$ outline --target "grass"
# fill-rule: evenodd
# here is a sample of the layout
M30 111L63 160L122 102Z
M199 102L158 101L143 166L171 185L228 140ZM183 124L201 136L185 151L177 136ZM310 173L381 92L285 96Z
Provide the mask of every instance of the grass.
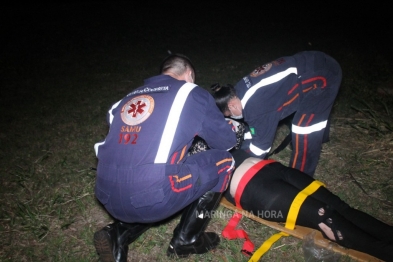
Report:
M266 22L266 27L275 27L272 31L265 30L263 39L243 40L249 35L237 24L229 24L220 13L215 21L203 12L199 25L189 32L188 22L182 23L176 28L165 29L158 20L134 28L137 18L127 18L123 15L92 19L104 13L103 9L86 10L81 7L72 20L69 13L55 10L34 23L21 19L13 30L5 30L6 48L2 50L0 66L2 91L1 99L0 160L1 183L0 196L1 209L0 216L0 261L98 261L91 239L94 232L110 222L111 218L97 202L94 196L95 171L91 169L97 165L93 144L106 137L107 129L105 114L110 105L141 84L143 79L156 74L159 62L165 57L167 49L185 53L193 60L197 68L197 83L207 89L213 82L234 83L258 65L280 56L304 50L316 49L329 53L339 61L344 71L343 83L332 114L331 141L324 145L316 178L326 182L331 190L353 206L371 214L386 223L393 224L393 196L392 192L393 148L392 96L378 94L378 88L389 88L393 80L391 62L372 42L364 49L362 44L343 37L344 33L336 35L327 27L323 35L316 34L309 28L295 32L286 28L288 22ZM130 246L129 257L131 261L167 261L166 249L179 216L161 225L151 229ZM264 261L303 261L302 242L290 236L277 242L263 258ZM240 252L242 241L222 239L220 246L214 252L199 256L193 256L183 261L248 261ZM274 230L248 219L242 219L241 224L257 247L273 234ZM228 221L223 218L213 218L208 229L220 233ZM273 157L287 164L290 153L288 148ZM285 135L285 130L278 131L276 143ZM128 13L111 6L112 13ZM212 29L211 22L217 22Z

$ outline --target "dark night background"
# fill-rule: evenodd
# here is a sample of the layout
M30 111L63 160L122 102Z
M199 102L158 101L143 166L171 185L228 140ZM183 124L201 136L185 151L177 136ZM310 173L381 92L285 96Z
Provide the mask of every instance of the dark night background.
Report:
M107 50L126 45L143 46L146 51L150 48L174 49L178 52L203 54L202 50L208 45L227 45L239 50L252 46L251 42L258 43L262 53L266 51L263 46L264 41L270 46L272 39L278 39L277 45L288 45L288 54L293 50L299 50L303 46L295 46L304 39L320 38L339 46L346 46L366 52L378 50L381 54L392 55L390 41L392 29L391 9L387 2L383 4L375 1L367 1L360 3L345 1L336 2L328 1L241 1L204 3L196 1L162 1L158 2L142 1L81 1L77 3L60 2L55 3L39 2L14 3L1 9L1 58L3 62L11 60L17 65L32 62L42 55L49 55L54 58L70 53L96 52L98 56ZM305 39L303 48L318 49L319 46L308 47ZM205 54L203 59L209 59L210 54Z
M352 52L357 56L382 56L392 64L391 34L392 30L391 13L387 3L383 4L375 1L362 3L307 1L290 2L282 1L241 1L204 3L196 1L173 2L125 1L83 1L76 3L59 2L55 3L43 2L15 2L1 9L0 69L2 103L11 104L18 100L21 93L27 96L34 91L35 79L49 76L55 69L67 71L67 64L78 64L80 74L114 63L114 57L123 57L124 61L118 63L117 68L106 68L111 72L133 66L133 56L137 55L146 56L144 65L134 65L150 68L146 76L141 76L140 81L152 72L156 73L159 62L166 56L166 50L187 54L193 60L199 72L204 68L198 68L199 61L210 61L216 64L219 57L225 56L234 65L248 59L253 60L250 64L256 66L275 58L308 49L324 51L341 61L337 54ZM378 68L371 68L365 74L379 79ZM23 87L8 83L16 78L25 79ZM262 56L250 57L243 53L251 50ZM199 78L196 82L203 86L204 78ZM56 61L62 61L60 65L56 65ZM239 73L236 79L244 76ZM254 68L249 66L248 72Z
M197 68L197 83L204 87L213 82L227 80L207 78L203 67L197 66L203 63L216 63L218 67L233 67L246 61L252 66L247 65L247 71L233 72L234 78L227 81L236 81L255 67L278 57L309 49L324 51L340 61L340 53L350 54L366 61L375 57L383 57L385 61L393 63L391 34L392 30L391 13L387 3L371 2L359 3L308 1L291 2L281 1L235 1L230 3L218 2L205 3L194 1L174 2L124 1L83 1L76 3L60 2L55 3L43 2L15 2L1 9L0 14L0 66L1 102L6 110L24 110L15 104L22 98L33 99L32 94L41 87L37 87L37 80L64 73L65 79L70 75L81 77L96 72L100 74L115 74L120 71L131 70L133 66L146 68L146 74L134 81L135 87L141 84L143 79L157 73L159 64L166 55L167 50L188 55L194 62ZM378 72L378 68L373 67L364 73L366 78L380 79L388 77L382 72ZM17 114L10 116L4 116L3 122L13 120ZM143 63L136 61L135 56L143 57Z

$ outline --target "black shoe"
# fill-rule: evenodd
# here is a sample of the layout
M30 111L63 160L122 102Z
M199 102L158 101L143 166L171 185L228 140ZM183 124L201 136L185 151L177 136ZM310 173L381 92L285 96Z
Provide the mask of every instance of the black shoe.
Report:
M118 262L122 261L126 262L127 258L128 246L124 249L119 250L116 244L117 234L116 235L115 223L108 225L99 231L94 234L94 244L97 252L99 256L101 262ZM118 254L118 258L116 258L116 254Z
M206 253L211 250L217 247L220 242L220 238L219 237L216 233L212 232L207 232L202 234L201 234L199 238L194 243L187 245L182 245L170 244L167 251L167 256L170 257L176 257L183 258L187 257L192 254L201 254Z
M179 223L175 228L174 233L167 251L167 256L172 257L176 256L179 257L186 257L192 254L202 254L214 249L219 244L220 240L219 236L216 233L210 232L205 233L204 231L211 218L211 213L218 205L222 195L222 193L213 192L209 191L185 208Z
M99 255L101 262L127 262L128 246L140 236L144 232L152 226L151 224L129 223L125 223L118 221L108 225L99 231L94 234L94 243L96 250Z

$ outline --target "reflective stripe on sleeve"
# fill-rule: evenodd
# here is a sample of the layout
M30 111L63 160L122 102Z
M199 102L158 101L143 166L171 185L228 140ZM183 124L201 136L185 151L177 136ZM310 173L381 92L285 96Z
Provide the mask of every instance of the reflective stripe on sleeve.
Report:
M122 100L119 100L117 103L113 104L109 111L108 110L109 118L109 124L112 124L114 118L113 113L112 113L115 108L119 105ZM94 148L96 156L98 156L98 152L99 146L103 145L103 143L104 145L106 140L103 141L98 143L97 142L94 146Z
M119 100L118 102L114 104L108 112L110 114L109 119L109 123L112 124L114 117L112 111L119 105L122 100Z
M251 143L250 142L250 146L249 147L251 152L258 156L262 156L260 155L265 154L269 152L271 148L271 147L266 150L261 149L257 147Z
M185 83L179 90L174 100L168 116L164 130L161 139L157 154L154 163L166 163L168 158L169 153L177 127L179 122L180 116L184 106L186 100L189 94L197 85L190 83Z
M243 109L245 108L247 102L251 97L258 89L262 87L279 81L289 75L293 73L297 75L297 68L293 67L291 67L283 71L269 77L263 79L250 88L245 94L241 101Z

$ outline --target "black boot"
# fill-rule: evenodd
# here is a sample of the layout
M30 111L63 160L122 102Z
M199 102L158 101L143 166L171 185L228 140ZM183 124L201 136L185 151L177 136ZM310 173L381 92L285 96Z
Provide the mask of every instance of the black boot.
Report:
M210 220L213 211L219 203L222 193L213 192L209 191L185 208L179 223L174 231L173 237L168 248L167 253L168 257L186 257L192 254L203 254L214 248L219 244L220 240L219 236L213 232L204 232L207 225Z
M130 223L125 223L118 221L108 225L99 231L94 234L94 243L96 250L99 255L101 262L127 262L128 246L134 241L144 232L152 226L150 224Z

